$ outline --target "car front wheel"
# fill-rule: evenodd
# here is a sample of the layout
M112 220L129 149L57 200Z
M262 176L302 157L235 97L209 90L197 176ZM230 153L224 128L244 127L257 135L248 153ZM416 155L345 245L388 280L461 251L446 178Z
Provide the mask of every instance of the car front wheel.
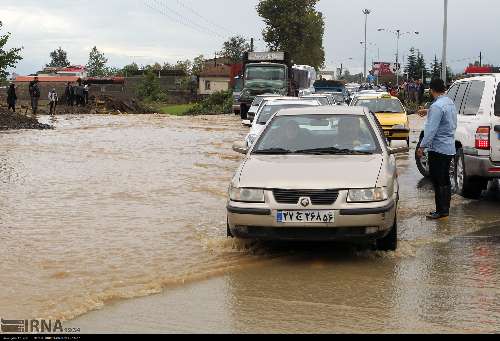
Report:
M397 217L391 230L387 236L383 238L376 241L376 249L379 251L389 252L390 251L396 251L398 246L398 230Z

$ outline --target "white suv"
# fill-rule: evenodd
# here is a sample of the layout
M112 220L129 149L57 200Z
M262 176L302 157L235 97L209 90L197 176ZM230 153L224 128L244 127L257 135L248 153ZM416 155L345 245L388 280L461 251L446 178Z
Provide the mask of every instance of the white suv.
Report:
M478 198L491 180L500 178L500 74L493 74L463 79L455 82L448 92L448 96L454 101L458 111L458 125L456 135L457 156L450 172L457 193L468 198ZM426 166L425 161L416 160L420 170L426 176Z

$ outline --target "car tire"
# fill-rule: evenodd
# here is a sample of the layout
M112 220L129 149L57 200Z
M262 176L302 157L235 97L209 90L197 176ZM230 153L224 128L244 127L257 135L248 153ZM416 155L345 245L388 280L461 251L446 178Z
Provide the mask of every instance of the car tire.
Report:
M427 151L422 159L417 154L418 150L419 150L424 137L423 133L422 133L416 148L415 155L416 164L419 171L422 175L422 176L426 177L426 178L430 176Z
M227 219L227 238L234 238L234 235L233 235L229 226L229 223Z
M398 246L398 229L397 218L395 218L395 221L388 235L383 238L376 241L376 249L379 251L387 252L392 251L396 251Z
M486 189L488 182L486 179L480 178L472 178L467 175L466 170L465 163L465 159L463 149L458 149L455 164L456 164L455 179L456 189L456 193L460 195L465 198L472 199L479 199L483 190Z

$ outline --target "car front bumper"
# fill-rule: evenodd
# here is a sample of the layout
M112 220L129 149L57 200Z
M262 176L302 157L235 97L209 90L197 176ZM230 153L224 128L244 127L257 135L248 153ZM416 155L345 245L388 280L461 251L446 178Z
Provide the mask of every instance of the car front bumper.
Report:
M397 196L387 201L379 203L355 204L350 204L345 201L347 194L339 196L337 203L330 207L310 207L306 209L293 205L280 205L275 203L267 204L252 204L229 202L227 208L229 228L234 236L241 238L280 240L302 240L306 241L327 240L348 240L346 241L380 239L389 233L395 222L398 202ZM335 215L334 222L330 224L298 223L286 224L278 223L278 211L298 211L333 211Z
M410 129L384 129L384 131L385 137L391 140L406 140L409 138L410 134Z

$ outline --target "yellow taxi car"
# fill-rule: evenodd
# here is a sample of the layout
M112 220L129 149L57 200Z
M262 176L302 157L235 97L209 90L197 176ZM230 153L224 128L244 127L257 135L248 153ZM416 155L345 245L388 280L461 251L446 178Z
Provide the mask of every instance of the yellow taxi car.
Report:
M404 107L399 99L388 94L374 94L372 95L360 96L351 103L351 106L359 106L366 107L375 114L384 131L385 135L389 141L398 140L407 142L408 146L410 146L410 129L408 116Z

